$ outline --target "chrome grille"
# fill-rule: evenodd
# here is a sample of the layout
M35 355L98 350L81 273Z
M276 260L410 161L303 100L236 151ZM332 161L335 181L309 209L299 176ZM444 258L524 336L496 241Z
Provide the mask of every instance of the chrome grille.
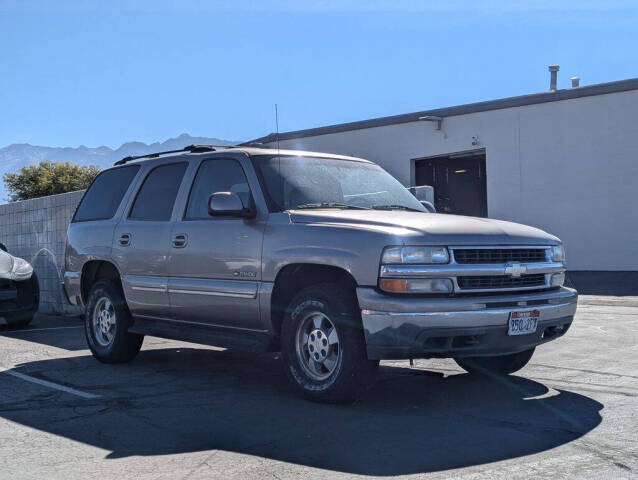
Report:
M505 275L493 276L461 276L457 277L458 286L463 289L494 289L505 288L532 287L536 286L545 287L545 274L532 274L530 275L524 275L520 277L513 277Z
M546 248L514 248L510 249L488 248L483 249L473 248L469 248L457 249L453 249L454 258L457 264L498 264L510 262L529 263L537 263L546 261Z

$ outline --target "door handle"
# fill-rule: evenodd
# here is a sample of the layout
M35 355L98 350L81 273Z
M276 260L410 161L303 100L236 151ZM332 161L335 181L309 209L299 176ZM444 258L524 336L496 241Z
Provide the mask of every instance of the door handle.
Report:
M118 240L118 244L121 246L130 246L131 242L131 234L125 233L126 234L122 234Z
M171 243L173 248L183 248L187 245L188 241L188 238L186 234L176 234L173 238L172 242Z

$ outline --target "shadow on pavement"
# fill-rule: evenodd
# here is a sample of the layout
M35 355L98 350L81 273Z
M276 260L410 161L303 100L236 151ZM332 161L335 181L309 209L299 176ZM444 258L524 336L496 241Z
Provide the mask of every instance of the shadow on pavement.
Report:
M436 373L397 367L382 367L377 382L357 404L344 406L314 404L298 398L286 381L281 363L274 355L256 355L187 348L145 350L129 365L101 365L88 355L27 363L16 367L17 371L101 395L98 400L85 400L62 393L28 396L10 403L0 400L0 416L21 424L110 451L108 458L142 455L159 455L212 450L230 451L345 473L384 476L430 472L477 465L541 452L575 440L598 426L603 405L585 396L564 390L552 390L537 382L517 376L498 381L476 379L464 374L445 377Z
M26 327L13 325L5 326L0 326L0 336L8 337L39 344L52 346L71 351L78 351L87 349L87 346L83 331L83 320L78 316L61 316L37 314L31 324Z

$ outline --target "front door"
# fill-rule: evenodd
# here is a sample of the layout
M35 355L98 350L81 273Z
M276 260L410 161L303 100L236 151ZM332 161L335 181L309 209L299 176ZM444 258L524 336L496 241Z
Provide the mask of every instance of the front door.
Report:
M416 185L430 185L434 187L434 202L438 212L483 217L487 217L487 200L485 166L485 153L459 156L438 157L429 159L417 160L415 167Z
M232 192L238 194L246 206L251 202L249 185L243 168L238 160L225 158L203 160L196 173L183 216L173 227L169 261L169 297L173 318L183 322L207 324L230 329L260 330L258 293L261 277L261 254L264 225L263 221L236 217L213 217L208 214L208 201L211 194L218 192Z
M172 228L171 216L176 197L187 166L186 162L158 165L148 173L134 200L132 206L115 228L113 247L113 256L123 276L123 286L128 305L133 315L170 318L168 299L167 259Z

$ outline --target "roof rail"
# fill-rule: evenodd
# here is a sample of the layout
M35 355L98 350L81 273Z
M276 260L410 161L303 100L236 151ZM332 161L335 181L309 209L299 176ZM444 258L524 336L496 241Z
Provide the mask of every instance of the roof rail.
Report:
M219 148L233 148L233 146L225 146L203 145L190 145L182 149L165 151L157 152L152 153L143 155L129 156L125 157L118 161L114 163L114 166L119 166L131 161L143 158L157 158L163 155L186 152L195 153L200 153L212 151L215 151Z

